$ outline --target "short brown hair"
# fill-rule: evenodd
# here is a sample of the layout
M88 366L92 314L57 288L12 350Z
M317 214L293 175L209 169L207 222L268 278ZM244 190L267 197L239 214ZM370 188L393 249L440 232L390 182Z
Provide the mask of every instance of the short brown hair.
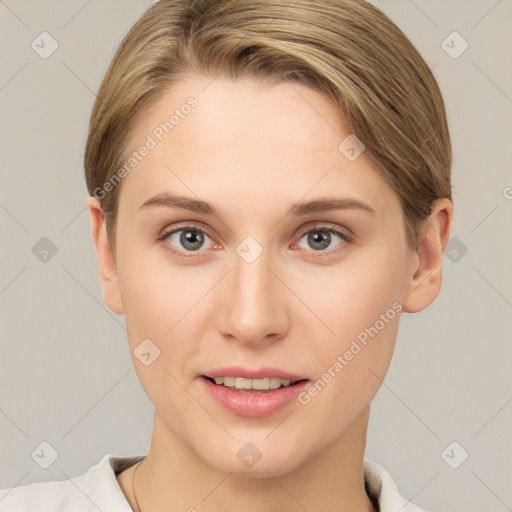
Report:
M133 26L120 44L102 82L92 111L84 158L86 182L91 197L101 191L101 205L110 242L115 250L115 230L120 184L105 192L104 187L126 160L127 143L134 119L143 107L156 100L174 81L187 75L215 77L220 74L233 79L247 76L269 81L290 80L299 81L328 96L338 108L344 125L364 143L366 154L380 174L400 197L408 245L418 248L418 230L431 211L431 203L442 196L451 199L451 144L442 95L430 68L407 37L381 10L364 0L173 0L160 0L149 8Z

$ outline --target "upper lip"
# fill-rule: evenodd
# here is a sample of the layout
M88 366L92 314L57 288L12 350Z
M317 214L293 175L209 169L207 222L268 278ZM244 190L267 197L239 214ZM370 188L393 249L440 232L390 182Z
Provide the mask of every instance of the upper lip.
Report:
M256 369L238 366L234 366L232 367L226 367L213 369L206 372L204 376L213 378L218 377L240 377L248 379L258 379L275 377L276 378L287 379L293 381L305 380L306 378L278 368L272 367L263 367Z

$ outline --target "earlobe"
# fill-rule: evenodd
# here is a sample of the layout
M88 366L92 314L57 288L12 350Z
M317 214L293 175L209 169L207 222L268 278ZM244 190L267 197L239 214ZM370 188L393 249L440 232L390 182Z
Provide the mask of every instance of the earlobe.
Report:
M453 204L448 198L442 198L435 201L432 206L432 212L423 224L419 237L419 246L417 251L412 255L405 295L402 303L404 312L413 313L421 311L430 305L438 296L442 282L442 269L444 250L449 238L453 213Z
M118 314L124 314L124 307L118 278L116 261L109 241L106 233L106 229L101 207L99 200L94 197L90 197L88 201L89 212L91 219L91 234L96 250L104 299L109 309Z

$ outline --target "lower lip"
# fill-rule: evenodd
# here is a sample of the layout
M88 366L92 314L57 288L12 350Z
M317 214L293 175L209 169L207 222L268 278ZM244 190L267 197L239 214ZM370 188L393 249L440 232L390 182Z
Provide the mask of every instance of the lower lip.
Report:
M269 416L293 401L308 384L307 380L302 381L292 386L281 388L267 392L247 391L234 391L224 386L214 384L205 377L201 377L208 391L214 399L232 413L242 416L251 417L262 417Z

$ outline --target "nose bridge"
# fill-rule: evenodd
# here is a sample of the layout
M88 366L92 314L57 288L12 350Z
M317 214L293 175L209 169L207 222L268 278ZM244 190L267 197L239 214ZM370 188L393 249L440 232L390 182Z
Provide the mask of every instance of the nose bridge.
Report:
M244 344L253 344L263 341L268 338L274 339L283 335L287 326L287 315L285 305L286 299L283 295L282 285L271 270L272 264L269 252L256 248L254 240L248 240L239 245L234 256L234 265L225 283L225 292L218 313L218 329L224 335L234 337Z

